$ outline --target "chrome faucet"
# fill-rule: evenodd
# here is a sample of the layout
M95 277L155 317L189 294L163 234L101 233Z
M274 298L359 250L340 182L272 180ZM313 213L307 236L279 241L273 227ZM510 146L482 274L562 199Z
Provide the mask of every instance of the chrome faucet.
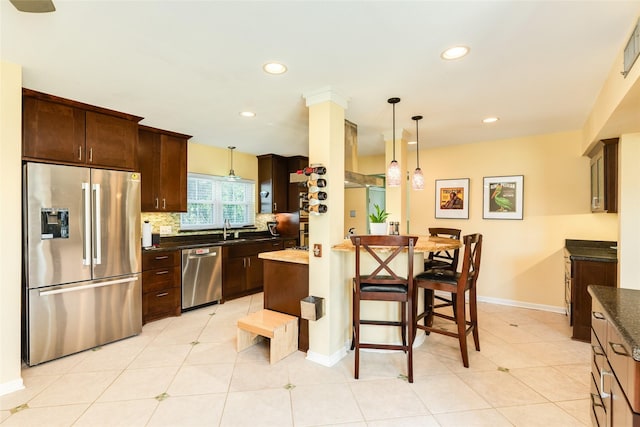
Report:
M223 232L223 240L227 241L227 235L228 231L231 227L229 219L225 219L224 223Z

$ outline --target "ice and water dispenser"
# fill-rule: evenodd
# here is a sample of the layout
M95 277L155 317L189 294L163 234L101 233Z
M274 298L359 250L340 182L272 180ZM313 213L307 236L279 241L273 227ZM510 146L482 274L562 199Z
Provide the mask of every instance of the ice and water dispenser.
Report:
M64 208L57 209L53 208L41 208L41 239L69 238L69 210Z

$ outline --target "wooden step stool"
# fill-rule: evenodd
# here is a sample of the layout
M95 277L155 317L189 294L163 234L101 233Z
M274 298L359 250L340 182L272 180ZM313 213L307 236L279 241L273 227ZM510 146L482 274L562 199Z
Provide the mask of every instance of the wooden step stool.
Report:
M259 340L258 336L262 336L270 339L270 363L273 364L297 350L298 345L298 318L293 316L270 310L264 309L248 315L237 322L237 351L239 352L255 344Z

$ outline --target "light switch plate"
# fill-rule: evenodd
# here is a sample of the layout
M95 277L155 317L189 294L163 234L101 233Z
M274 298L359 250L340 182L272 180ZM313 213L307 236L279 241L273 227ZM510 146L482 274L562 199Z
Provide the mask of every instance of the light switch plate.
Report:
M313 253L315 257L322 257L322 245L320 244L314 244L313 247Z
M166 235L168 234L172 234L172 226L160 226L159 228L160 234Z

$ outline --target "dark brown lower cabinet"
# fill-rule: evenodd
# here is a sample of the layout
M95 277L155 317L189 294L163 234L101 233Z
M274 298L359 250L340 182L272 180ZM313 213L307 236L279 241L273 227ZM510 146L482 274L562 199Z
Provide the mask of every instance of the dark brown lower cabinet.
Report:
M301 313L300 300L309 295L309 285L308 264L301 264L288 262L268 260L264 260L264 308L284 313L295 316L299 318L299 333L298 350L306 352L309 347L309 321L304 319L300 319Z
M142 308L143 324L171 316L180 316L181 312L181 254L179 250L157 251L143 251L142 296Z
M229 300L263 291L263 260L258 258L259 253L279 250L283 250L283 241L279 239L265 242L245 243L223 246L223 268L222 272L223 276L222 297L223 302Z
M570 282L568 285L571 296L569 315L570 317L570 324L573 328L572 338L581 341L589 342L591 337L591 298L587 291L588 285L597 285L615 287L617 283L617 263L586 260L571 260L570 273Z

